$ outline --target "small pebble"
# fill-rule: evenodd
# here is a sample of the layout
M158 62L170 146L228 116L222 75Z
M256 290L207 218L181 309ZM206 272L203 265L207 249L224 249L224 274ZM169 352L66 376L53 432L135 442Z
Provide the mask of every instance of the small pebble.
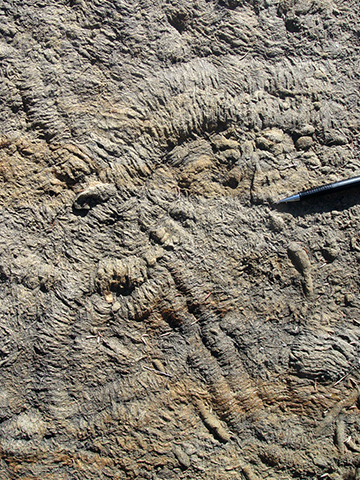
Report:
M282 230L283 230L285 223L281 216L274 214L270 214L269 218L270 228L275 231L278 232Z
M314 134L315 133L315 129L313 125L308 124L303 126L300 131L301 136L309 136Z
M160 372L165 373L165 369L161 361L157 359L154 359L152 362L155 369Z
M121 307L121 304L120 303L116 301L112 306L112 310L114 314L115 313L118 312Z
M89 210L98 203L102 203L106 201L111 197L115 195L117 191L115 185L106 183L99 183L99 184L91 186L86 189L78 194L75 198L73 205L75 210Z
M314 464L319 467L324 468L328 468L329 464L329 459L322 455L317 455L313 460Z
M297 150L307 150L312 146L314 142L312 137L308 136L303 136L297 139L295 146L296 145Z
M233 189L237 188L238 185L241 180L241 172L239 168L240 167L234 167L233 169L229 171L225 179L224 184L224 185L229 187Z
M338 145L345 145L349 142L347 138L344 134L340 133L335 130L330 130L326 132L325 137L326 144L331 146Z
M105 292L104 295L105 300L110 304L112 304L114 299L113 296L112 292Z
M272 148L273 143L272 141L262 136L261 136L256 139L256 145L259 149L264 150L270 150L271 146Z
M315 153L311 151L307 151L309 152L304 152L302 158L305 164L311 168L312 167L319 167L321 166L321 162Z
M215 147L215 148L219 150L234 149L238 149L240 143L235 140L229 139L221 135L218 135L212 139L212 143Z
M353 294L349 293L346 293L344 297L344 301L346 306L354 306L355 302L355 296Z
M301 246L294 242L291 242L288 247L288 254L290 259L295 267L300 273L304 274L305 271L309 270L311 266L310 261L306 252Z
M339 247L335 246L326 246L322 248L322 253L326 261L333 262L338 256L340 252L340 251Z
M182 467L186 469L190 467L191 463L189 456L186 454L180 446L174 446L173 448L173 452L175 456L179 462L181 466Z
M281 143L284 139L284 132L280 129L276 128L273 128L262 131L264 137L272 142L277 143Z

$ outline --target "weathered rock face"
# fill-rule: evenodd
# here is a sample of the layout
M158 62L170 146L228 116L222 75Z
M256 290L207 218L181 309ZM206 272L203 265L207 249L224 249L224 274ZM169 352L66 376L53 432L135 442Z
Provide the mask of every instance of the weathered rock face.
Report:
M30 1L0 1L1 112L0 125L0 471L2 479L100 479L329 478L359 478L360 427L358 390L359 374L360 197L357 191L282 208L273 205L277 199L305 188L359 174L359 2L290 0L108 1Z

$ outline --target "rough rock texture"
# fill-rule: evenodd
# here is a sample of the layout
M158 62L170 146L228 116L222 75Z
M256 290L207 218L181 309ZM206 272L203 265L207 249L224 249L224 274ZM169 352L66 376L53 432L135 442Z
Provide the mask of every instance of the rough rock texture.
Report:
M359 101L360 1L335 0L132 0L0 1L0 205L0 475L2 479L240 479L360 479L359 361L360 339L359 263L360 257L359 193L355 191L306 203L277 206L273 202L298 190L360 174L359 145L360 121Z

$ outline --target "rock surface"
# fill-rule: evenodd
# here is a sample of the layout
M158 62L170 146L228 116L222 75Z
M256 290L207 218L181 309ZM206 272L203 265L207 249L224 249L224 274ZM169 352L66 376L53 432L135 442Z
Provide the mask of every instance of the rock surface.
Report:
M360 216L359 194L356 190L307 203L276 206L273 202L298 190L360 174L359 145L359 1L321 0L97 1L0 1L0 134L0 475L2 479L223 479L358 478L360 441L359 398L360 304L359 300Z

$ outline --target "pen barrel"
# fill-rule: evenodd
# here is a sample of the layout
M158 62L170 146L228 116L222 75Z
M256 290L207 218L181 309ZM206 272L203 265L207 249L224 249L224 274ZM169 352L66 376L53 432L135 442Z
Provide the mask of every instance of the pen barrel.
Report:
M334 183L312 188L308 190L304 191L299 194L302 200L308 197L312 197L324 195L328 193L332 193L334 192L346 190L356 186L360 186L360 176L355 177L337 182Z

